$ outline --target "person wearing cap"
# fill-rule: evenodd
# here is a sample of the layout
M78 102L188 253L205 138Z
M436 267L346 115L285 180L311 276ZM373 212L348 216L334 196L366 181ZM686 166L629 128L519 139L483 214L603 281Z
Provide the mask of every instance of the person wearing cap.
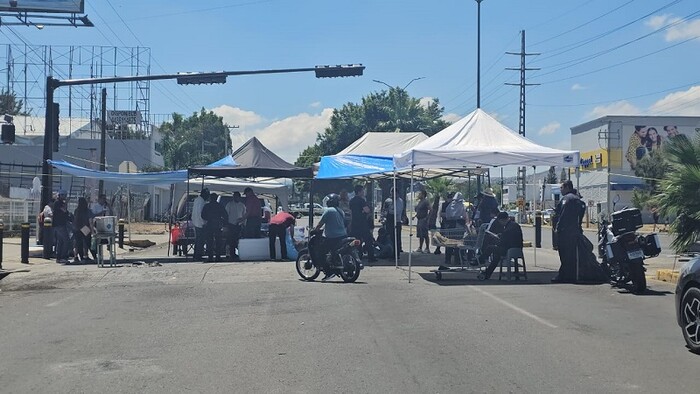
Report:
M228 217L228 243L230 251L230 256L232 260L236 260L238 256L236 252L242 232L242 226L245 222L246 208L241 196L240 192L233 192L233 198L225 207Z
M246 187L244 190L245 197L244 201L246 210L245 238L261 238L262 209L260 199L258 198L250 187Z
M209 198L210 194L208 188L203 188L198 197L194 200L191 217L192 224L195 228L195 242L193 258L196 261L202 258L205 240L205 232L204 228L206 223L202 216L203 209Z
M484 274L486 279L489 279L495 269L499 264L501 260L506 254L509 249L514 248L523 249L523 236L521 226L510 218L507 212L499 212L496 217L496 220L501 229L500 233L496 234L498 237L496 245L486 250L485 253L491 252L491 261ZM493 228L497 229L495 225Z
M70 252L72 248L69 231L70 215L68 211L66 202L67 194L65 190L59 190L57 198L52 207L53 220L52 224L54 231L56 263L67 264Z
M495 217L498 212L498 201L496 200L495 195L492 188L488 187L481 192L482 196L481 200L478 206L478 216L480 223L488 223Z

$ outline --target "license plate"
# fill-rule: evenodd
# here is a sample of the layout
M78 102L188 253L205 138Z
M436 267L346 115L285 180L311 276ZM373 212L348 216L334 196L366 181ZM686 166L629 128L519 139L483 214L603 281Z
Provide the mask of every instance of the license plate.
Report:
M636 250L632 251L627 251L628 259L631 259L629 260L644 258L644 255L642 250Z

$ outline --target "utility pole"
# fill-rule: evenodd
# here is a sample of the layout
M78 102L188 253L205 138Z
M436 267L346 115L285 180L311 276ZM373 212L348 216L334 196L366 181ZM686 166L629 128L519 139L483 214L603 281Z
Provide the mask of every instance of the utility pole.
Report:
M100 171L105 171L106 167L106 151L106 130L107 126L106 117L107 91L104 87L101 92L101 130L100 153ZM98 189L98 197L104 193L104 180L100 179Z
M526 123L526 96L526 87L540 84L530 84L526 83L526 71L539 70L539 68L526 68L526 57L540 54L538 53L526 53L525 46L525 31L521 30L521 49L520 53L506 52L506 54L515 55L519 55L521 59L521 63L519 68L506 68L506 70L520 71L520 84L506 83L506 85L516 86L520 86L519 119L519 134L525 137ZM524 203L526 200L526 166L518 168L517 189L518 202L521 215L521 221L524 221L525 213Z

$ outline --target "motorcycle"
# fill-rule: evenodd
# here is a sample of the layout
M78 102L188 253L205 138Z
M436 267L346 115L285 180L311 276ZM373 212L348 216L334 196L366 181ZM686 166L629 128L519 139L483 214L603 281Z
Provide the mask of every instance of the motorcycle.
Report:
M630 209L626 208L611 214L612 223L603 217L599 220L598 241L598 254L602 261L601 265L613 285L622 287L628 285L631 281L631 291L636 294L646 291L646 280L644 264L644 259L658 256L661 250L658 234L654 233L644 236L638 234L636 230L642 227L642 221L639 209Z
M322 230L311 231L307 247L300 251L296 263L296 268L297 272L302 279L308 281L313 281L319 276L322 271L325 274L335 274L340 276L345 283L351 283L356 281L360 275L360 271L364 268L359 255L359 250L361 246L361 241L352 237L347 237L341 241L340 245L336 250L332 250L327 255L321 252L324 248L325 239L322 235Z

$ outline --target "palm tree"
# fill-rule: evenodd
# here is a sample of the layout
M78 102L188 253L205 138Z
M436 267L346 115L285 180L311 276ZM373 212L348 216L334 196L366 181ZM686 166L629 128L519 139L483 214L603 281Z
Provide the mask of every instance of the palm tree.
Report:
M429 223L431 226L436 224L439 208L439 204L441 196L443 196L447 193L454 190L455 186L453 181L449 178L443 177L439 177L441 178L436 178L426 181L426 185L427 191L432 194L433 202L429 217Z
M669 164L669 170L660 184L660 192L654 200L659 207L659 211L662 216L672 215L677 217L669 227L669 232L676 236L670 246L678 253L686 251L700 239L700 133L692 141L684 135L680 135L668 140L665 149L665 157Z

